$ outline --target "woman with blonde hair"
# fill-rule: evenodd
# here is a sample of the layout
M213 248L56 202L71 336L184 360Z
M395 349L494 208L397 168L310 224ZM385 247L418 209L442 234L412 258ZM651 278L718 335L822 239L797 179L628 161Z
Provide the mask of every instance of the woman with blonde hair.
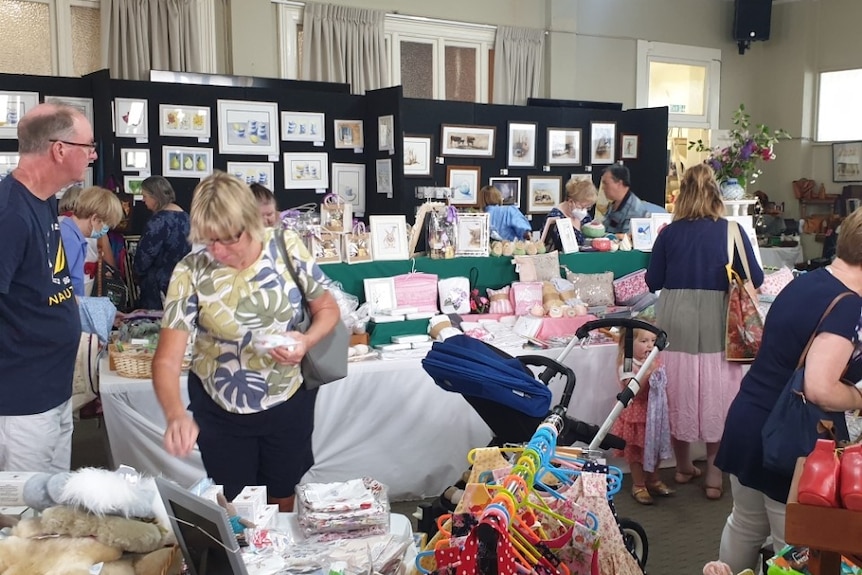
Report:
M723 492L722 472L714 463L723 431L726 413L739 389L742 373L741 365L726 361L724 353L728 282L725 266L728 262L728 227L737 224L724 219L724 208L712 170L705 163L688 168L683 175L672 222L657 234L645 280L652 292L662 290L656 306L656 323L667 332L669 344L662 354L668 379L667 391L672 444L676 461L675 482L684 484L701 475L701 470L693 465L690 454L690 442L705 441L707 450L707 462L704 486L707 499L719 499ZM741 235L755 288L763 282L763 275L746 234ZM732 267L744 277L740 255L736 252Z
M327 288L329 282L296 233L278 228L264 228L256 198L247 184L224 172L215 172L196 187L191 207L191 242L207 247L188 254L176 265L168 288L158 347L153 360L153 384L167 421L164 442L167 452L180 457L188 455L197 441L207 474L224 487L226 498L233 499L245 485L266 485L270 500L284 511L292 510L294 488L314 462L311 439L317 390L304 389L300 363L305 353L329 333L340 319L339 307ZM191 331L197 330L188 377L189 415L180 393L180 371ZM310 328L302 334L295 329L303 314L300 290L305 293L312 315ZM291 338L266 351L260 348L260 335L270 338L277 334ZM278 245L277 234L283 237L289 261L284 261ZM292 264L301 285L296 286L286 266Z
M572 178L565 184L566 200L551 209L547 216L549 221L564 218L569 218L573 226L578 244L583 246L585 238L581 230L582 226L592 221L589 211L595 204L598 197L598 193L591 179L578 179ZM554 225L551 236L555 249L562 249L561 241L556 227Z

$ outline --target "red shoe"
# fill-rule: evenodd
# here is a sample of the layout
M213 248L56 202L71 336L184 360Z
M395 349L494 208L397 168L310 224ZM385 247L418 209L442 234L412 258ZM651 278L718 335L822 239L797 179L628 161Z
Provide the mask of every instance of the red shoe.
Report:
M841 459L840 488L843 506L851 510L858 511L862 511L862 445L855 444L845 449Z
M818 439L813 450L806 459L799 482L797 499L800 504L828 507L839 507L839 493L838 489L841 467L841 463L835 451L835 441Z

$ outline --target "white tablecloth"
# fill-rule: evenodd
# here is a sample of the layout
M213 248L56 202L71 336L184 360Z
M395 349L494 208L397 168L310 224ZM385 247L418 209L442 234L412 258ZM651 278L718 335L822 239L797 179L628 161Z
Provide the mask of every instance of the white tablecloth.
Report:
M460 395L442 390L422 369L419 357L395 360L370 361L351 364L348 377L320 388L316 404L313 446L316 463L305 476L304 481L329 482L369 475L388 485L391 500L407 500L436 495L456 480L467 467L466 456L470 449L486 445L492 436L489 428ZM199 451L184 459L173 458L163 450L162 443L165 421L149 381L123 378L110 371L106 358L100 364L100 383L104 414L114 465L128 464L145 473L164 475L185 486L204 476ZM572 416L590 423L601 423L611 410L619 389L615 373L616 345L600 345L585 349L575 348L564 362L575 370L578 382L568 411ZM559 400L563 383L551 382L555 402ZM540 352L556 358L562 349ZM183 399L187 401L184 377L182 383Z
M794 247L759 247L763 267L779 268L786 266L793 270L796 263L800 263L804 262L801 244Z

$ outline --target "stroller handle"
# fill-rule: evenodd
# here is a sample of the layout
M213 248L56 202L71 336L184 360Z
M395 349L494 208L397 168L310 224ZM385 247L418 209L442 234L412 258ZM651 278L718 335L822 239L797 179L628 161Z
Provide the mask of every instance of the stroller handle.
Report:
M668 345L667 336L665 331L647 322L641 320L629 318L605 318L587 322L577 329L575 336L576 340L581 340L587 337L590 332L596 329L615 327L623 327L631 330L638 329L649 331L656 335L656 339L655 346L661 351Z

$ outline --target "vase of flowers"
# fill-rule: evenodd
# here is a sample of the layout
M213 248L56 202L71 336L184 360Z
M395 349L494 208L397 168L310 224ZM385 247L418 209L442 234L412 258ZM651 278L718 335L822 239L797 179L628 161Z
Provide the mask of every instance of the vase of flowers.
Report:
M747 186L754 184L762 172L759 164L775 160L774 146L781 139L791 139L789 133L782 129L773 130L762 124L752 125L750 116L745 110L744 104L740 104L732 117L733 128L728 133L729 145L712 148L706 146L702 140L690 141L688 148L700 152L710 152L706 163L711 166L720 185L723 200L737 200L748 198Z

